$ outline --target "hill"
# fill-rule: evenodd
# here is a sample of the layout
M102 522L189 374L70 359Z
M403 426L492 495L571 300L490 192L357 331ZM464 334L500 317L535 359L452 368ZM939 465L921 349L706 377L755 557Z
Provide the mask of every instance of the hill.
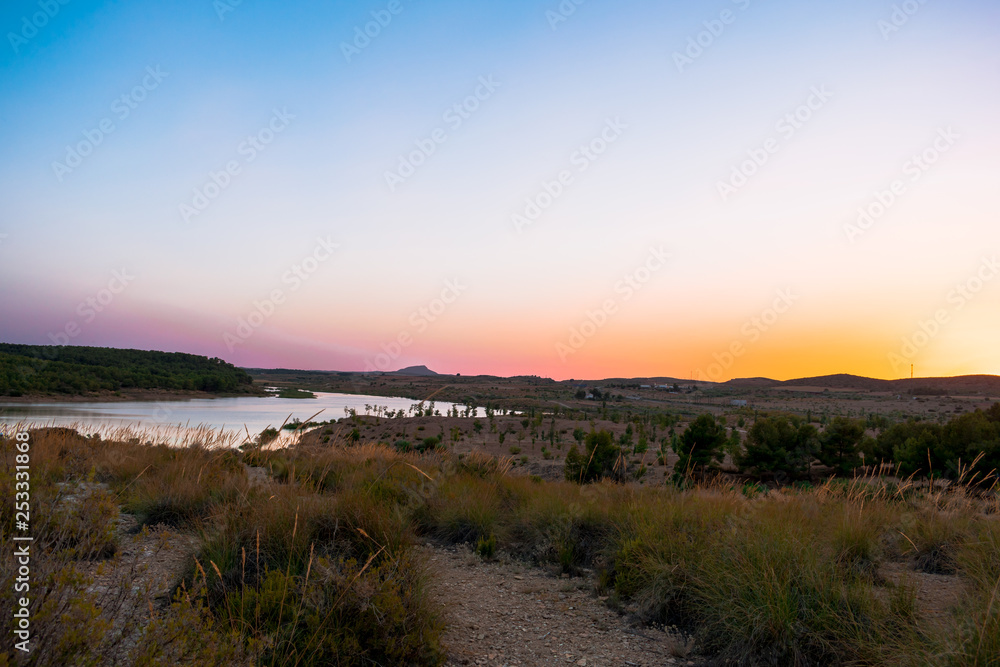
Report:
M932 378L910 378L894 380L882 380L846 374L838 374L825 376L795 379L782 382L774 381L771 387L814 387L836 389L847 389L861 391L935 395L956 394L1000 394L1000 376L990 375L974 375ZM741 382L735 379L733 383Z
M424 365L415 366L407 367L391 373L395 375L412 376L418 376L422 377L431 376L438 376L439 374L429 369Z
M18 396L34 394L80 395L100 391L119 391L125 389L189 391L220 393L258 393L250 374L220 359L182 353L71 346L40 346L0 343L0 396Z

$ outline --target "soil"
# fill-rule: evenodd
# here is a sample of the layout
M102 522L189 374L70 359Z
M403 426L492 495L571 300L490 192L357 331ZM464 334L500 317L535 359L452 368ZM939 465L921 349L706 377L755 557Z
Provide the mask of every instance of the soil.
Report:
M444 610L447 626L444 642L448 655L447 665L578 665L582 667L613 665L703 665L705 661L691 654L690 641L674 633L641 625L611 609L596 595L588 578L566 578L536 567L509 560L484 561L466 546L444 547L427 544L424 549L430 574L431 597L438 607Z
M965 592L965 584L959 576L942 574L931 574L915 570L907 564L894 562L884 564L881 569L882 576L892 584L912 587L915 591L915 605L917 613L929 624L944 629L955 623L955 617L952 612L958 608Z

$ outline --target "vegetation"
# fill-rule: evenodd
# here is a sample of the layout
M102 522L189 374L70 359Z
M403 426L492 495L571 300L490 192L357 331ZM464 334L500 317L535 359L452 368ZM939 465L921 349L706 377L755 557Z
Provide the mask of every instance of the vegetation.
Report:
M982 482L991 484L1000 468L1000 402L986 411L978 410L955 417L943 425L924 422L910 421L893 425L881 433L875 441L868 444L867 458L872 461L890 461L898 464L901 474L953 479L962 476L975 476Z
M581 453L576 445L572 446L567 455L565 465L565 475L567 480L583 483L604 479L622 479L624 475L624 461L621 447L615 443L612 434L607 431L603 430L598 432L591 432L585 436L585 452Z
M277 393L277 398L296 399L315 399L316 395L309 391L291 388L282 388Z
M187 354L105 348L62 346L37 346L0 343L0 396L19 396L29 394L80 394L99 391L119 391L125 389L151 389L200 391L216 393L259 393L247 372L219 359Z
M748 432L744 452L737 457L740 467L760 474L775 473L792 478L801 477L806 475L812 462L820 452L818 433L814 427L797 418L783 415L774 415L758 418Z
M622 444L605 431L591 431L567 458L567 481L548 482L511 474L511 462L474 453L459 456L425 441L422 455L401 439L393 448L334 437L327 445L271 450L250 442L241 450L143 444L144 436L106 442L65 429L32 430L32 515L35 519L33 625L45 648L33 656L31 665L443 664L441 612L430 603L416 545L428 540L467 544L484 559L504 555L571 574L591 576L596 593L648 623L672 625L692 638L698 651L723 663L746 665L997 665L1000 637L1000 493L972 476L958 477L947 488L876 476L829 480L810 488L715 481L652 488L624 482ZM147 532L165 524L198 537L187 567L178 572L171 600L158 599L141 584L141 548L126 556L117 522L121 512L134 515ZM756 466L798 471L803 452L854 452L789 420L765 415L748 444L758 448ZM962 594L957 608L938 607L933 622L917 595L918 578L929 572L950 577ZM0 555L0 614L11 616L16 563L11 549ZM13 506L14 449L10 439L1 439L0 502ZM717 444L721 424L705 419L687 442ZM0 539L9 540L14 528L11 512L0 514ZM0 662L14 662L9 643Z
M716 421L714 416L706 413L699 416L691 423L674 446L675 452L679 455L679 459L675 466L675 474L685 476L698 471L703 472L709 467L722 462L724 454L722 449L726 441L725 427Z
M30 431L33 521L31 610L33 651L26 662L7 642L0 650L0 664L73 665L302 665L441 664L441 620L425 596L425 575L413 552L414 529L400 509L407 505L404 490L420 476L413 468L396 464L411 460L381 448L361 446L326 456L269 452L253 445L241 450L140 444L141 434L130 443L81 436L68 429L42 429ZM158 524L199 536L186 568L176 573L172 595L158 599L145 571L160 558L158 551L126 546L130 538L116 529L120 512L134 514L145 527L137 540ZM0 555L0 612L11 618L14 608L13 582L18 567L13 548ZM15 451L11 439L0 438L4 463L0 471L0 503L13 508ZM0 514L0 538L9 543L15 525L12 511ZM263 485L250 481L247 464L264 466L270 481Z
M827 425L820 440L820 450L817 456L823 464L835 470L838 474L845 475L862 465L862 461L859 455L859 446L865 434L865 424L859 420L838 416Z

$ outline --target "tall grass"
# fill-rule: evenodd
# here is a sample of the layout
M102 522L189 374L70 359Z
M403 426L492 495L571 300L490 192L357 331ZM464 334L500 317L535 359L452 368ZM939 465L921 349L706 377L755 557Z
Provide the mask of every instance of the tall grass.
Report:
M193 443L182 447L157 445L138 435L110 441L52 428L33 432L33 464L38 493L37 516L50 516L41 548L51 564L43 595L52 609L45 627L56 650L36 664L171 664L196 658L203 664L320 665L441 664L443 622L427 596L427 577L414 544L427 539L472 545L486 558L500 552L565 573L588 576L609 603L633 611L646 622L676 625L694 638L698 650L730 665L997 665L1000 654L1000 537L997 496L956 486L946 490L872 478L830 482L808 490L749 489L717 483L685 489L538 481L511 474L510 461L473 454L458 458L446 452L410 453L337 439L323 446L234 450ZM87 569L97 562L123 569L115 526L119 510L134 514L142 524L165 524L198 537L197 547L169 605L147 600L151 613L133 622L131 640L119 629L115 646L85 628L123 628L135 605L118 605L88 593ZM929 623L914 593L921 577L943 576L965 592L944 623ZM10 504L11 445L5 439L2 502ZM12 603L8 586L0 594L4 614ZM4 537L12 531L7 512L0 523ZM910 573L902 577L885 575L889 566ZM14 565L3 560L4 586Z

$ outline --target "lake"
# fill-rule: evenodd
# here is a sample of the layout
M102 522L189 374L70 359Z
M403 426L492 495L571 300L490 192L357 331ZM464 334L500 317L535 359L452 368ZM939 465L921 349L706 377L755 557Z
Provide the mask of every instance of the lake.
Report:
M381 406L393 411L402 410L407 411L419 401L404 398L315 392L317 399L285 399L274 397L243 397L165 401L0 403L0 426L9 427L22 422L38 426L70 426L86 434L99 433L105 436L130 430L157 433L158 437L176 441L186 440L191 432L224 431L230 439L245 440L247 429L254 437L267 427L279 428L286 419L305 421L321 410L315 421L324 421L345 417L345 409L353 409L362 415L366 413L366 407ZM436 401L434 408L444 415L454 407L464 410L464 406Z

